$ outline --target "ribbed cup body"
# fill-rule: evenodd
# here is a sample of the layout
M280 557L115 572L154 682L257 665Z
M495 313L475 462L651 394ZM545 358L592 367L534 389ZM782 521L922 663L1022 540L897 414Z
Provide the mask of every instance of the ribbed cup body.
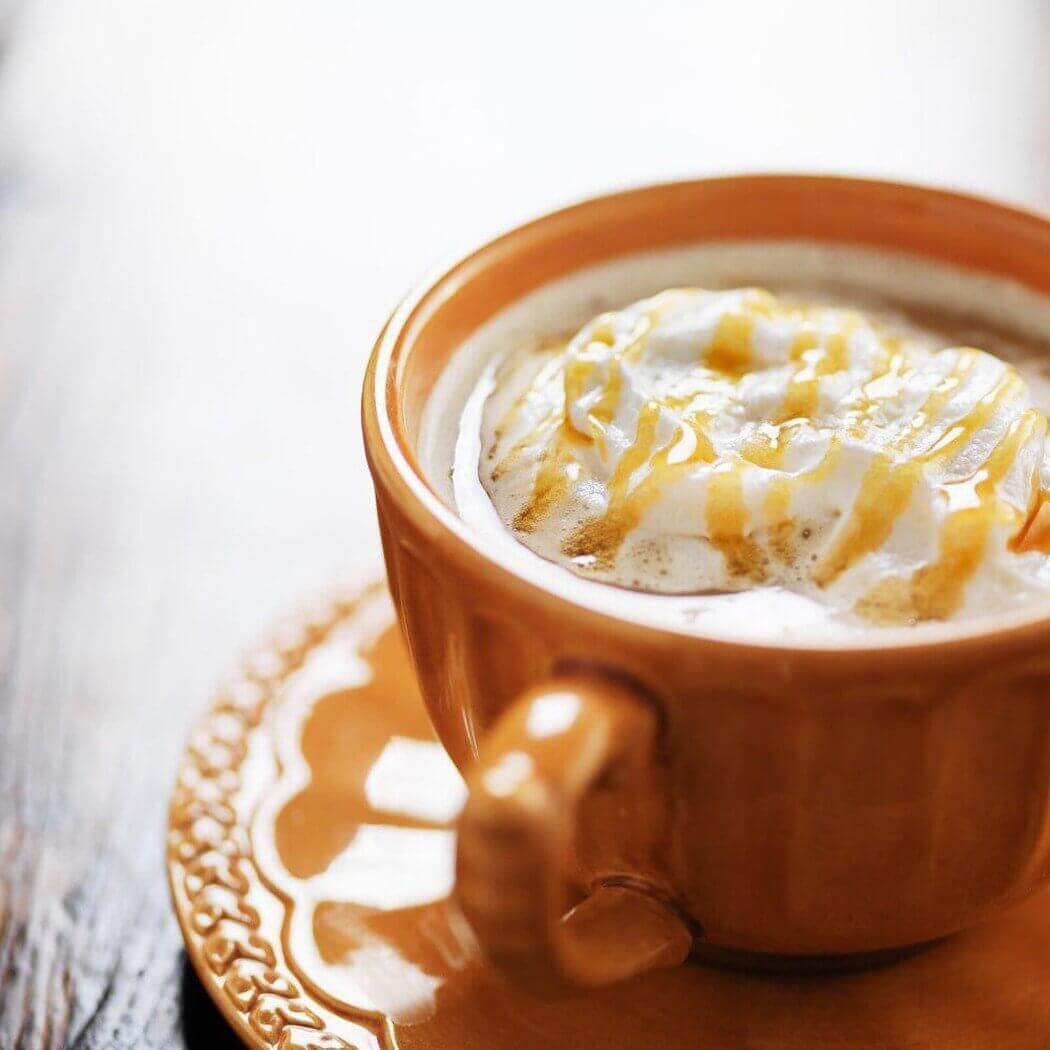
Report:
M1050 656L1012 652L990 667L978 652L929 667L921 677L889 656L876 669L844 652L818 674L800 673L789 655L745 664L698 641L668 637L546 600L534 601L445 562L388 500L379 501L389 581L432 720L443 743L461 768L471 761L476 741L522 691L564 668L585 666L627 677L657 704L665 717L660 758L668 770L666 840L658 853L667 884L714 945L738 950L778 954L833 954L872 951L921 943L976 923L1050 880ZM632 844L610 841L607 822L596 839L583 819L575 855L587 860L577 875L582 882L617 871Z

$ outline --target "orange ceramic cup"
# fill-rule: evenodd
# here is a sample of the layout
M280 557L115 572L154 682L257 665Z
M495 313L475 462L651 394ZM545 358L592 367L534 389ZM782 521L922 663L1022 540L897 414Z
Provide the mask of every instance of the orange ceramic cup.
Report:
M462 340L492 315L542 283L617 255L714 239L814 238L902 251L1008 277L1050 294L1050 220L999 204L929 188L844 178L747 175L648 187L581 203L511 231L424 283L399 306L376 344L364 387L364 429L393 597L436 731L470 784L460 824L456 895L487 953L510 973L535 985L595 985L701 952L757 964L834 964L921 944L982 921L1045 885L1050 875L1050 620L1044 610L988 626L917 636L899 628L846 644L799 646L731 642L647 626L618 615L615 588L599 606L550 590L498 561L426 484L415 454L422 410L436 377Z

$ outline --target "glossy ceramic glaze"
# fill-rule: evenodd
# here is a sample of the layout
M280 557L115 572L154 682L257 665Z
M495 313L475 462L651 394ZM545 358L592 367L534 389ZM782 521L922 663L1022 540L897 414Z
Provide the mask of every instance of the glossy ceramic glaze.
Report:
M455 834L450 825L464 800L464 786L433 734L385 592L376 587L355 598L328 603L286 625L227 681L185 752L170 810L168 862L173 898L190 960L233 1030L249 1047L294 1050L564 1050L571 1047L694 1049L751 1046L774 1050L832 1047L866 1050L1024 1050L1043 1045L1050 1026L1050 900L1036 898L1000 920L888 966L834 978L758 977L699 964L663 971L583 995L543 1002L517 990L485 966L449 894Z
M395 313L376 346L364 390L364 425L392 591L433 726L460 769L498 767L508 752L535 749L519 737L487 752L483 743L499 720L520 717L523 693L541 697L553 675L582 670L599 694L614 679L652 709L658 729L644 804L657 819L611 821L592 791L567 791L558 774L544 784L576 815L567 842L557 843L558 820L547 820L530 852L544 882L555 864L583 894L613 883L646 886L691 928L697 946L788 957L882 951L927 942L989 918L1044 886L1050 874L1050 620L1031 614L993 631L972 629L951 638L890 633L846 648L739 644L655 629L618 617L615 590L601 611L546 590L489 559L421 478L414 451L422 409L435 377L464 337L503 307L543 282L614 255L714 238L816 238L905 251L1009 277L1050 293L1050 225L1046 219L973 198L915 187L850 179L764 176L719 179L652 187L588 202L539 220L492 242L421 287ZM558 960L547 934L522 948L522 967ZM504 918L529 898L528 886L506 886ZM617 792L597 775L585 787ZM474 770L475 796L484 791L484 776ZM535 797L538 780L523 787Z

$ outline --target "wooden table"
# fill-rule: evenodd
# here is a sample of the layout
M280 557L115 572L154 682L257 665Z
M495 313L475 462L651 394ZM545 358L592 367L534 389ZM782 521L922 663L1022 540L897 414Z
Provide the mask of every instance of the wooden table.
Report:
M222 669L279 614L338 582L377 571L379 547L358 429L358 387L372 336L403 288L433 261L522 216L597 189L655 178L745 168L810 168L890 174L961 185L1041 205L1050 201L1050 89L1045 66L1050 24L1041 0L991 3L676 7L650 3L616 16L604 5L532 4L527 20L489 5L391 10L381 5L112 0L96 6L44 0L7 9L0 95L0 996L0 1048L224 1046L233 1042L186 966L162 873L165 802L185 735Z

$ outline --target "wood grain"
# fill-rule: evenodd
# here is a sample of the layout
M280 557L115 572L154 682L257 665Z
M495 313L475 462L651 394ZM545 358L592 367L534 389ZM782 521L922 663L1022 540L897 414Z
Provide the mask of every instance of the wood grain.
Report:
M1046 7L1038 3L915 5L834 17L834 34L819 37L830 8L787 24L777 3L761 19L742 13L647 9L646 18L554 4L517 28L514 49L485 4L451 18L440 5L411 21L383 5L328 5L329 9L231 0L85 5L68 0L38 0L3 9L0 81L0 1049L219 1046L234 1044L186 968L162 873L164 809L182 742L222 669L280 613L336 581L373 573L380 559L358 429L357 391L371 337L406 284L436 258L524 215L597 187L713 169L793 166L859 170L949 182L1037 203L1050 200L1046 129ZM625 116L646 135L621 149ZM796 61L823 40L819 65ZM697 59L696 40L727 40ZM593 75L603 71L630 64L630 77Z

